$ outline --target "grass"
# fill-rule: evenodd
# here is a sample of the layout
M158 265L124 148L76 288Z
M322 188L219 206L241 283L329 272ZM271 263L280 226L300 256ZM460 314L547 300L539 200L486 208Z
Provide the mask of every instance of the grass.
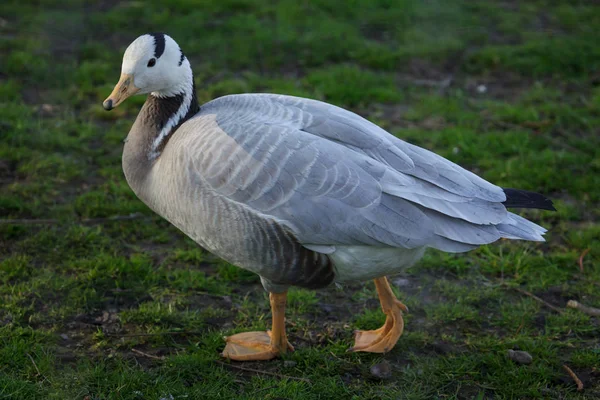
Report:
M79 0L4 1L0 30L0 216L4 219L53 220L42 224L0 223L0 399L83 399L284 398L419 399L598 398L600 394L600 320L569 308L558 314L510 287L524 289L563 309L569 299L600 308L600 51L596 44L600 7L587 1L532 1L521 3L477 1L281 1L251 0L102 2L95 5ZM225 94L255 91L285 93L320 99L357 111L409 142L429 148L502 186L540 191L554 198L558 213L530 211L523 214L550 229L546 244L499 242L459 256L430 251L419 264L393 279L398 296L409 306L405 333L394 350L386 355L348 354L354 328L375 329L385 321L371 283L319 291L291 290L289 298L288 329L296 351L279 360L244 365L276 375L247 372L219 362L223 335L270 326L268 299L256 276L209 255L138 201L127 185L121 172L121 144L144 98L134 98L112 113L105 113L100 105L118 78L123 49L140 33L166 31L180 43L193 65L201 102ZM518 365L507 358L508 349L526 350L534 357L531 365ZM386 361L392 366L391 378L381 380L370 373L371 366ZM569 365L586 385L580 393L561 365ZM134 219L110 219L135 214Z

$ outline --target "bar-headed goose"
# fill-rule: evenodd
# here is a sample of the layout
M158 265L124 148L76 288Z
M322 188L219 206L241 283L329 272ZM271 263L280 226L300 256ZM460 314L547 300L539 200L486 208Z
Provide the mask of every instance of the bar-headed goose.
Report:
M553 210L552 202L540 194L500 188L436 154L400 140L369 121L349 111L319 101L275 94L244 94L221 97L201 106L197 102L191 64L175 41L163 33L142 34L125 50L120 80L103 105L109 111L133 94L149 95L127 137L122 158L126 181L144 203L210 252L238 266L257 273L270 296L273 318L271 332L247 332L228 337L223 356L237 360L266 360L292 349L285 334L284 319L287 287L322 288L331 284L374 279L386 321L383 327L374 331L357 331L353 351L384 352L391 350L403 332L402 312L408 309L395 297L385 276L397 273L419 260L428 247L448 252L464 252L502 238L543 241L544 228L508 211L506 207L527 207Z

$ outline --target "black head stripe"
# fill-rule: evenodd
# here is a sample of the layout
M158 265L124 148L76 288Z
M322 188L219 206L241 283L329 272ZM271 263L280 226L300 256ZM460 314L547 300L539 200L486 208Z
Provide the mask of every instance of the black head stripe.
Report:
M185 56L182 50L180 48L180 59L178 65L181 66L185 58Z
M150 35L154 38L155 46L154 54L155 58L159 59L164 52L165 48L165 35L162 33L151 33L148 35Z

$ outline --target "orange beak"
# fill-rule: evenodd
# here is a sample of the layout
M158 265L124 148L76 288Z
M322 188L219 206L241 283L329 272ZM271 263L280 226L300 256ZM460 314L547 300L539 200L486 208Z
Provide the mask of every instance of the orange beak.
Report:
M135 86L133 82L133 75L129 74L122 74L118 82L109 97L103 102L103 106L105 110L109 111L116 107L122 102L126 99L141 90Z

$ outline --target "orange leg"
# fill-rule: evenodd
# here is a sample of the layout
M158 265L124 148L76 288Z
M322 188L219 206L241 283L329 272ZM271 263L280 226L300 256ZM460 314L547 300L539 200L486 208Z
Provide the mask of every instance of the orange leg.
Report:
M270 293L270 303L272 311L272 330L267 332L246 332L226 337L226 346L222 354L223 357L238 361L265 360L273 359L281 354L285 354L287 350L294 351L292 345L288 342L285 330L285 310L287 299L287 292L282 293Z
M403 332L404 324L401 311L408 312L408 308L396 298L392 291L386 278L382 277L374 280L379 297L382 309L387 316L384 326L376 330L366 331L356 331L355 336L355 344L349 351L358 351L378 353L385 353L391 350L394 346Z

